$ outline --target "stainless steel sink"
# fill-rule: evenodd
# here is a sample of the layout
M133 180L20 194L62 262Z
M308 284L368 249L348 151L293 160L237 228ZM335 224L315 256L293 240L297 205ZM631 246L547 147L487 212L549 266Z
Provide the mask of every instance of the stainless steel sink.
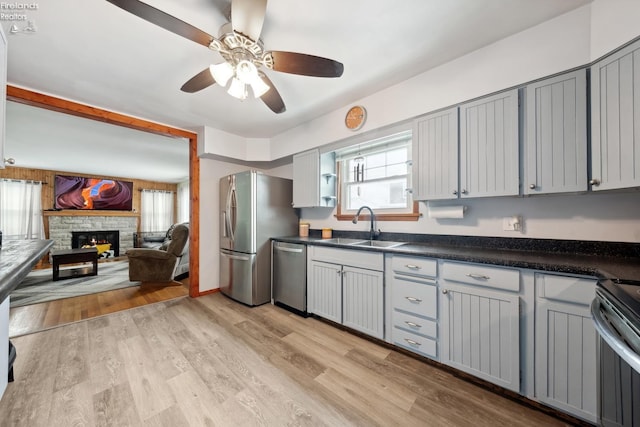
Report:
M324 239L316 241L316 243L330 243L335 244L352 245L366 242L367 241L361 239L347 238L341 238L340 237L336 238Z
M372 240L365 240L367 241L356 242L358 243L354 243L351 245L358 246L366 246L375 247L390 248L402 245L405 243L403 242L384 241Z

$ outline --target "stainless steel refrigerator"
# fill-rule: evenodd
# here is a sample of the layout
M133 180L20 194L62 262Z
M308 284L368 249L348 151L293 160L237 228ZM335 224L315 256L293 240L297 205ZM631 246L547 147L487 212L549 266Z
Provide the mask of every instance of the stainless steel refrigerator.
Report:
M251 306L263 304L271 300L271 237L296 235L298 224L297 214L292 205L292 180L265 175L256 171L247 171L221 178L220 184L220 289L222 293L236 300Z

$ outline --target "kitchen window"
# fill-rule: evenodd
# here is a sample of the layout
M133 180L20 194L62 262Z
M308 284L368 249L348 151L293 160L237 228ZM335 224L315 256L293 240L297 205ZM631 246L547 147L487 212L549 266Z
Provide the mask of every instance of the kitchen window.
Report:
M406 131L336 151L339 175L339 191L337 215L338 220L351 220L359 208L364 205L371 207L376 212L376 218L380 220L417 220L418 214L417 204L412 199L410 191L411 185L411 131Z

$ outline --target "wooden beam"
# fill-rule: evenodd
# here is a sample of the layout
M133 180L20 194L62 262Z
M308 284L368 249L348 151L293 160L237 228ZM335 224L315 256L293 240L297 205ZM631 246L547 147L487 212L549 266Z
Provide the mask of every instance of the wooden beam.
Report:
M197 153L197 133L137 118L91 106L13 86L7 84L7 100L94 120L169 137L184 138L189 140L190 212L190 232L189 253L190 257L189 286L189 296L195 297L200 295L199 284L199 237L200 205L199 201L200 185L200 165Z

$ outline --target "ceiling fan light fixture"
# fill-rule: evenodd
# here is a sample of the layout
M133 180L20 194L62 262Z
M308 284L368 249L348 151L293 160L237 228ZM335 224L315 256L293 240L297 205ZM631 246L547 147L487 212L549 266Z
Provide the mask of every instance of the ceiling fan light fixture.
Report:
M259 79L258 72L256 66L252 62L245 60L240 60L236 66L236 76L241 82L245 84L252 85L255 81Z
M228 62L224 62L219 64L210 66L210 72L214 79L218 84L222 86L226 86L230 78L234 76L234 69Z
M231 82L230 86L228 90L228 94L238 99L242 100L246 99L247 95L246 85L242 81L235 77L234 77Z
M270 88L270 86L266 84L263 80L263 79L258 76L251 85L252 90L254 94L254 97L258 98L265 94Z

